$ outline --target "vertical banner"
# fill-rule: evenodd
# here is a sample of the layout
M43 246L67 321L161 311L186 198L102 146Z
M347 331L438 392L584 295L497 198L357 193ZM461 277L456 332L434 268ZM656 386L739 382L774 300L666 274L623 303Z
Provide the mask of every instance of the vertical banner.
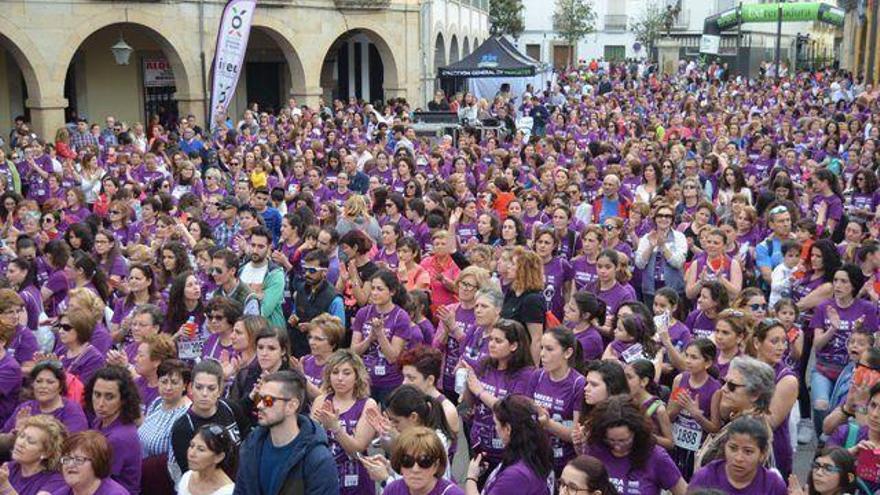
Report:
M242 70L252 21L257 0L229 0L225 8L221 19L215 51L211 97L211 117L210 128L215 128L217 117L225 113L232 98Z

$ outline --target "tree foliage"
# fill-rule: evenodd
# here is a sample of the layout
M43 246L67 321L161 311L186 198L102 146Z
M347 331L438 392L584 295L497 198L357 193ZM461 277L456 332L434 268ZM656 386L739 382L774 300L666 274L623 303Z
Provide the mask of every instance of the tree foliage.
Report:
M655 3L651 2L645 7L640 16L636 17L630 26L630 30L635 36L636 40L642 44L651 56L656 41L661 37L667 22L667 11Z
M572 47L576 46L577 42L589 34L595 31L596 14L592 6L591 0L556 0L555 10L553 16L554 29L558 33L559 37ZM573 57L574 53L573 48L570 52Z
M491 0L489 12L492 34L501 35L509 35L516 39L521 35L525 28L523 13L524 8L522 0Z

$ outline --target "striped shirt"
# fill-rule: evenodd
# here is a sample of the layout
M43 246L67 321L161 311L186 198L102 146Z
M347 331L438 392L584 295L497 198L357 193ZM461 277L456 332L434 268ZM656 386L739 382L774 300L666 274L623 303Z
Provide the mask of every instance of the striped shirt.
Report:
M154 400L146 410L144 423L138 428L138 434L142 449L142 454L144 458L168 453L170 449L170 442L171 428L176 420L184 414L191 405L189 401L182 401L180 406L174 409L167 410L163 408L163 400L160 396Z

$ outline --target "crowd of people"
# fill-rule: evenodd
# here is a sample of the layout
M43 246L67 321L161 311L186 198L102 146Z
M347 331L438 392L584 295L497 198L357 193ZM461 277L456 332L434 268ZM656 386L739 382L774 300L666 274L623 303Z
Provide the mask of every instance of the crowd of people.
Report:
M734 77L718 65L682 64L676 74L660 75L651 67L592 63L560 71L551 86L485 99L437 92L432 108L467 116L468 127L440 138L417 136L406 100L373 105L351 99L311 108L292 100L276 113L255 109L206 125L191 115L173 123L72 122L52 136L38 136L19 118L0 156L0 458L0 495L230 494L466 495L548 494L874 494L880 487L880 349L877 342L880 289L880 191L880 100L873 87L833 69L772 77ZM806 480L792 473L798 445L820 444ZM498 132L469 126L481 118L498 119ZM465 471L452 469L456 456L467 459Z

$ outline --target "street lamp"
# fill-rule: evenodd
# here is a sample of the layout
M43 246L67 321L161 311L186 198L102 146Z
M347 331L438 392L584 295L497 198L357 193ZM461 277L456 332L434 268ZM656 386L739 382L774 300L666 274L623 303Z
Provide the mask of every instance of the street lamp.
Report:
M128 65L130 57L134 49L126 43L120 32L119 41L110 48L112 52L115 60L118 65Z

